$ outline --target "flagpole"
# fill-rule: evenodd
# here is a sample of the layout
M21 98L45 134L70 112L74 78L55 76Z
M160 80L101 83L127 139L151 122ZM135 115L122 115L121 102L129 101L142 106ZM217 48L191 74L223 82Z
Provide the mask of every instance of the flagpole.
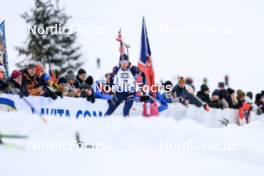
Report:
M149 42L146 25L145 23L145 19L143 16L142 23L141 38L140 57L138 65L139 69L143 72L144 72L147 82L147 85L150 87L155 86L155 82L154 73L151 56L151 51L150 47ZM151 101L147 103L145 102L143 106L143 115L146 116L157 116L158 114L158 109L157 102L152 100L151 98L152 102ZM156 92L154 91L150 91L149 93L151 97L156 98Z
M9 72L8 61L7 50L6 43L5 28L5 19L0 25L0 30L1 30L3 35L2 36L3 52L3 63L6 70L6 74L8 78L9 76Z

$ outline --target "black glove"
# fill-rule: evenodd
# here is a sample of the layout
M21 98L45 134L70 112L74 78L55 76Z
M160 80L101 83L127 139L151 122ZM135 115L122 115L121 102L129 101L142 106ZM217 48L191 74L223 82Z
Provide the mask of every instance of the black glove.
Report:
M181 103L185 102L185 99L183 97L179 97L179 102Z
M55 92L56 96L58 96L62 98L63 98L63 93L61 91L57 91Z
M57 99L57 95L53 92L52 93L51 91L50 96L53 100L56 100Z
M91 101L89 102L93 103L95 102L95 97L91 95L92 96L88 96L87 99L87 101Z
M0 90L6 90L8 88L8 84L0 80L1 81L0 84Z
M23 98L25 96L22 91L20 91L19 96L21 98Z

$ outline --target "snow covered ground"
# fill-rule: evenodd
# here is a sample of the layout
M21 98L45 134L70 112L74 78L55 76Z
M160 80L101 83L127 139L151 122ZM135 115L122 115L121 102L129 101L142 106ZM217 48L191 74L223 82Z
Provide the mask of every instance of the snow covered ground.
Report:
M261 116L250 124L242 127L232 124L226 127L220 128L215 128L206 126L190 118L186 118L179 120L163 116L152 118L133 117L129 118L113 117L97 119L75 119L55 118L47 117L48 123L46 124L41 121L39 117L19 112L11 113L2 113L0 115L0 131L4 134L13 134L28 135L29 139L3 139L4 143L17 145L15 146L1 146L0 151L1 175L7 176L12 175L44 175L76 175L80 176L85 175L129 175L133 176L138 175L198 175L209 176L213 175L217 176L230 175L247 175L262 176L264 172L263 162L264 164L264 117ZM91 149L79 148L75 146L75 136L78 131L80 139L88 145L95 146Z

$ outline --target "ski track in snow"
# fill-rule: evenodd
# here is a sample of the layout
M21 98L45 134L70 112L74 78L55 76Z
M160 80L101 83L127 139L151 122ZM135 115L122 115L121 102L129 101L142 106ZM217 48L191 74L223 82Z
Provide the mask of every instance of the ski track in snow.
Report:
M44 124L37 116L27 114L20 112L13 113L0 113L0 132L7 134L13 134L28 135L30 139L3 139L4 142L24 147L24 150L4 146L0 146L0 151L1 175L7 176L8 175L44 175L76 175L80 176L85 175L153 175L204 175L202 176L244 175L263 176L264 172L263 162L264 164L264 116L259 116L259 118L248 125L242 127L232 124L222 128L209 127L195 121L190 117L176 120L172 117L170 118L163 116L152 118L133 117L125 118L115 116L107 118L95 119L68 119L47 117L48 123ZM66 142L75 140L75 132L79 132L81 140L90 144L102 144L103 148L93 149L81 149L77 148L67 151L59 150L37 151L33 151L28 148L28 142L47 142L62 141ZM191 141L194 144L205 142L206 143L234 145L236 147L226 151L206 148L204 150L196 148L177 148L173 147L165 148L166 144L185 144Z

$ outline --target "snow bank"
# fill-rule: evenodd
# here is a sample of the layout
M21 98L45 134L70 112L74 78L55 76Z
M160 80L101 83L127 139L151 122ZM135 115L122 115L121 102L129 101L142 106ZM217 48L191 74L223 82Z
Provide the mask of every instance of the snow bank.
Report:
M232 124L223 128L212 128L197 122L194 117L189 116L192 112L186 111L186 118L180 117L179 118L164 116L153 118L144 118L140 117L124 118L116 116L105 118L72 119L62 118L47 117L48 123L44 123L36 116L20 112L0 113L0 132L7 134L13 134L28 135L29 139L3 139L4 143L14 144L25 148L21 149L3 146L0 147L0 151L1 175L8 175L75 175L148 175L201 175L205 176L214 175L218 176L229 175L247 175L262 176L264 172L262 164L264 161L264 130L263 132L264 123L263 116L261 116L250 124L242 127ZM77 131L80 135L80 139L84 142L98 148L87 149L73 148L69 149L64 148L38 147L39 144L64 143L75 142L75 135Z
M1 111L1 106L5 108L14 109L18 111L30 113L36 113L40 114L44 116L50 116L56 118L76 118L80 119L95 118L104 118L103 116L109 106L105 100L97 100L93 104L89 102L82 98L76 98L64 97L63 99L59 98L54 101L49 98L41 97L36 97L32 96L22 99L15 95L1 94L0 97L0 109ZM191 105L187 108L178 102L177 104L170 104L167 110L159 114L163 117L172 117L177 120L186 119L192 119L199 123L204 124L210 127L217 127L221 125L220 120L226 119L231 123L237 123L238 115L238 111L236 110L227 109L221 110L212 108L210 112L206 112L203 108L198 108ZM134 117L141 116L142 112L142 103L135 102L131 110L130 115ZM123 106L125 105L120 105L116 111L113 115L117 116L121 116L123 113ZM252 114L252 118L255 119L257 118L253 112Z

